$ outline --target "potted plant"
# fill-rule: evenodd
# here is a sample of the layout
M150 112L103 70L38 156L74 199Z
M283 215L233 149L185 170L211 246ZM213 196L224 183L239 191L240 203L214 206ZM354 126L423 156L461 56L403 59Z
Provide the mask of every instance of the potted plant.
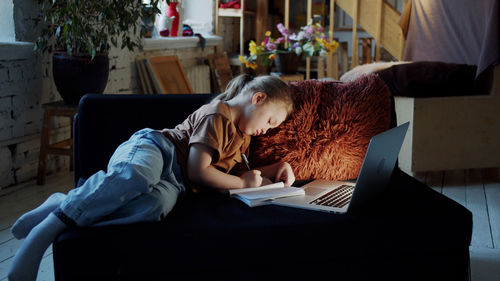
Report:
M35 44L35 50L46 51L53 54L53 77L57 89L66 103L77 104L82 95L89 93L102 93L107 83L109 71L109 63L108 52L112 46L132 50L140 45L141 36L137 29L141 21L149 18L159 11L157 5L159 0L151 0L149 5L144 4L139 0L34 0L39 7L39 14L34 18L35 24L42 24L42 30Z
M280 23L277 26L278 29L282 36L275 39L271 37L271 32L267 31L265 35L265 40L258 46L253 40L249 44L250 56L240 56L240 61L248 68L256 69L258 65L272 65L275 61L279 72L287 74L296 73L298 65L301 60L302 55L309 57L324 55L329 52L334 52L338 46L337 41L328 42L322 26L318 23L313 23L310 21L307 25L302 27L298 33L292 33Z

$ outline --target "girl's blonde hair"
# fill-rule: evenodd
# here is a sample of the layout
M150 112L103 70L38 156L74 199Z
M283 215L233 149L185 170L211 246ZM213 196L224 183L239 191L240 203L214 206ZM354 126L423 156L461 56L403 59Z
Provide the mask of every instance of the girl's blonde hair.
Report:
M241 74L230 81L227 86L225 91L214 98L216 100L228 101L240 94L253 94L257 92L263 92L267 94L266 102L282 102L286 107L287 113L290 114L293 110L293 100L290 89L287 84L277 77L266 75L256 77L248 74Z

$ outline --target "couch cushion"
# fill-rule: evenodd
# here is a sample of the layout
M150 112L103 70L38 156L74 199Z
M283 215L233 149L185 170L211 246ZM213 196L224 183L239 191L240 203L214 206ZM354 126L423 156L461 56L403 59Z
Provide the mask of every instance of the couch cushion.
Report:
M376 72L389 88L393 96L425 97L462 96L488 94L487 82L481 79L475 80L477 66L464 64L449 63L434 61L421 61L396 65Z
M314 80L301 81L291 84L296 109L282 125L263 136L254 138L251 152L252 160L256 166L265 165L280 160L290 162L297 179L304 179L321 178L333 180L353 179L357 177L362 164L367 147L371 137L388 129L390 125L391 115L391 98L389 90L376 74L363 76L351 82L321 82Z

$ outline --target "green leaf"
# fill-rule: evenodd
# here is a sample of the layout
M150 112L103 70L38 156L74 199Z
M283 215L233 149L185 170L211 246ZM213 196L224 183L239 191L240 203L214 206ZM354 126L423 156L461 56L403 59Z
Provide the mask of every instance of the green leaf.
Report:
M54 48L67 50L69 52L108 52L111 46L125 48L132 50L140 45L135 42L141 42L140 32L137 31L137 24L147 15L151 20L154 15L160 11L158 7L159 0L151 0L148 10L144 9L145 5L139 0L86 0L82 1L72 0L34 0L38 5L40 12L33 18L33 23L43 26L36 48L41 51L49 50L48 45L41 42L54 42Z
M303 50L306 55L306 56L311 57L314 55L314 46L309 42L305 44L304 44L302 48L303 48Z

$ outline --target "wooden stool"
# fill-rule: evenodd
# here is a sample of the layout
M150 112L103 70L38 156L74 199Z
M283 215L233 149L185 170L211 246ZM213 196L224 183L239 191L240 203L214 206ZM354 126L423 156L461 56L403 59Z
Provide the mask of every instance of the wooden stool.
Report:
M78 109L76 105L71 105L65 104L63 101L54 102L43 104L44 112L43 124L42 128L40 149L38 169L37 182L38 185L44 185L46 177L47 159L49 154L64 155L68 155L70 158L70 171L73 171L73 119ZM50 145L51 125L51 118L57 116L63 116L71 118L71 129L70 138Z

